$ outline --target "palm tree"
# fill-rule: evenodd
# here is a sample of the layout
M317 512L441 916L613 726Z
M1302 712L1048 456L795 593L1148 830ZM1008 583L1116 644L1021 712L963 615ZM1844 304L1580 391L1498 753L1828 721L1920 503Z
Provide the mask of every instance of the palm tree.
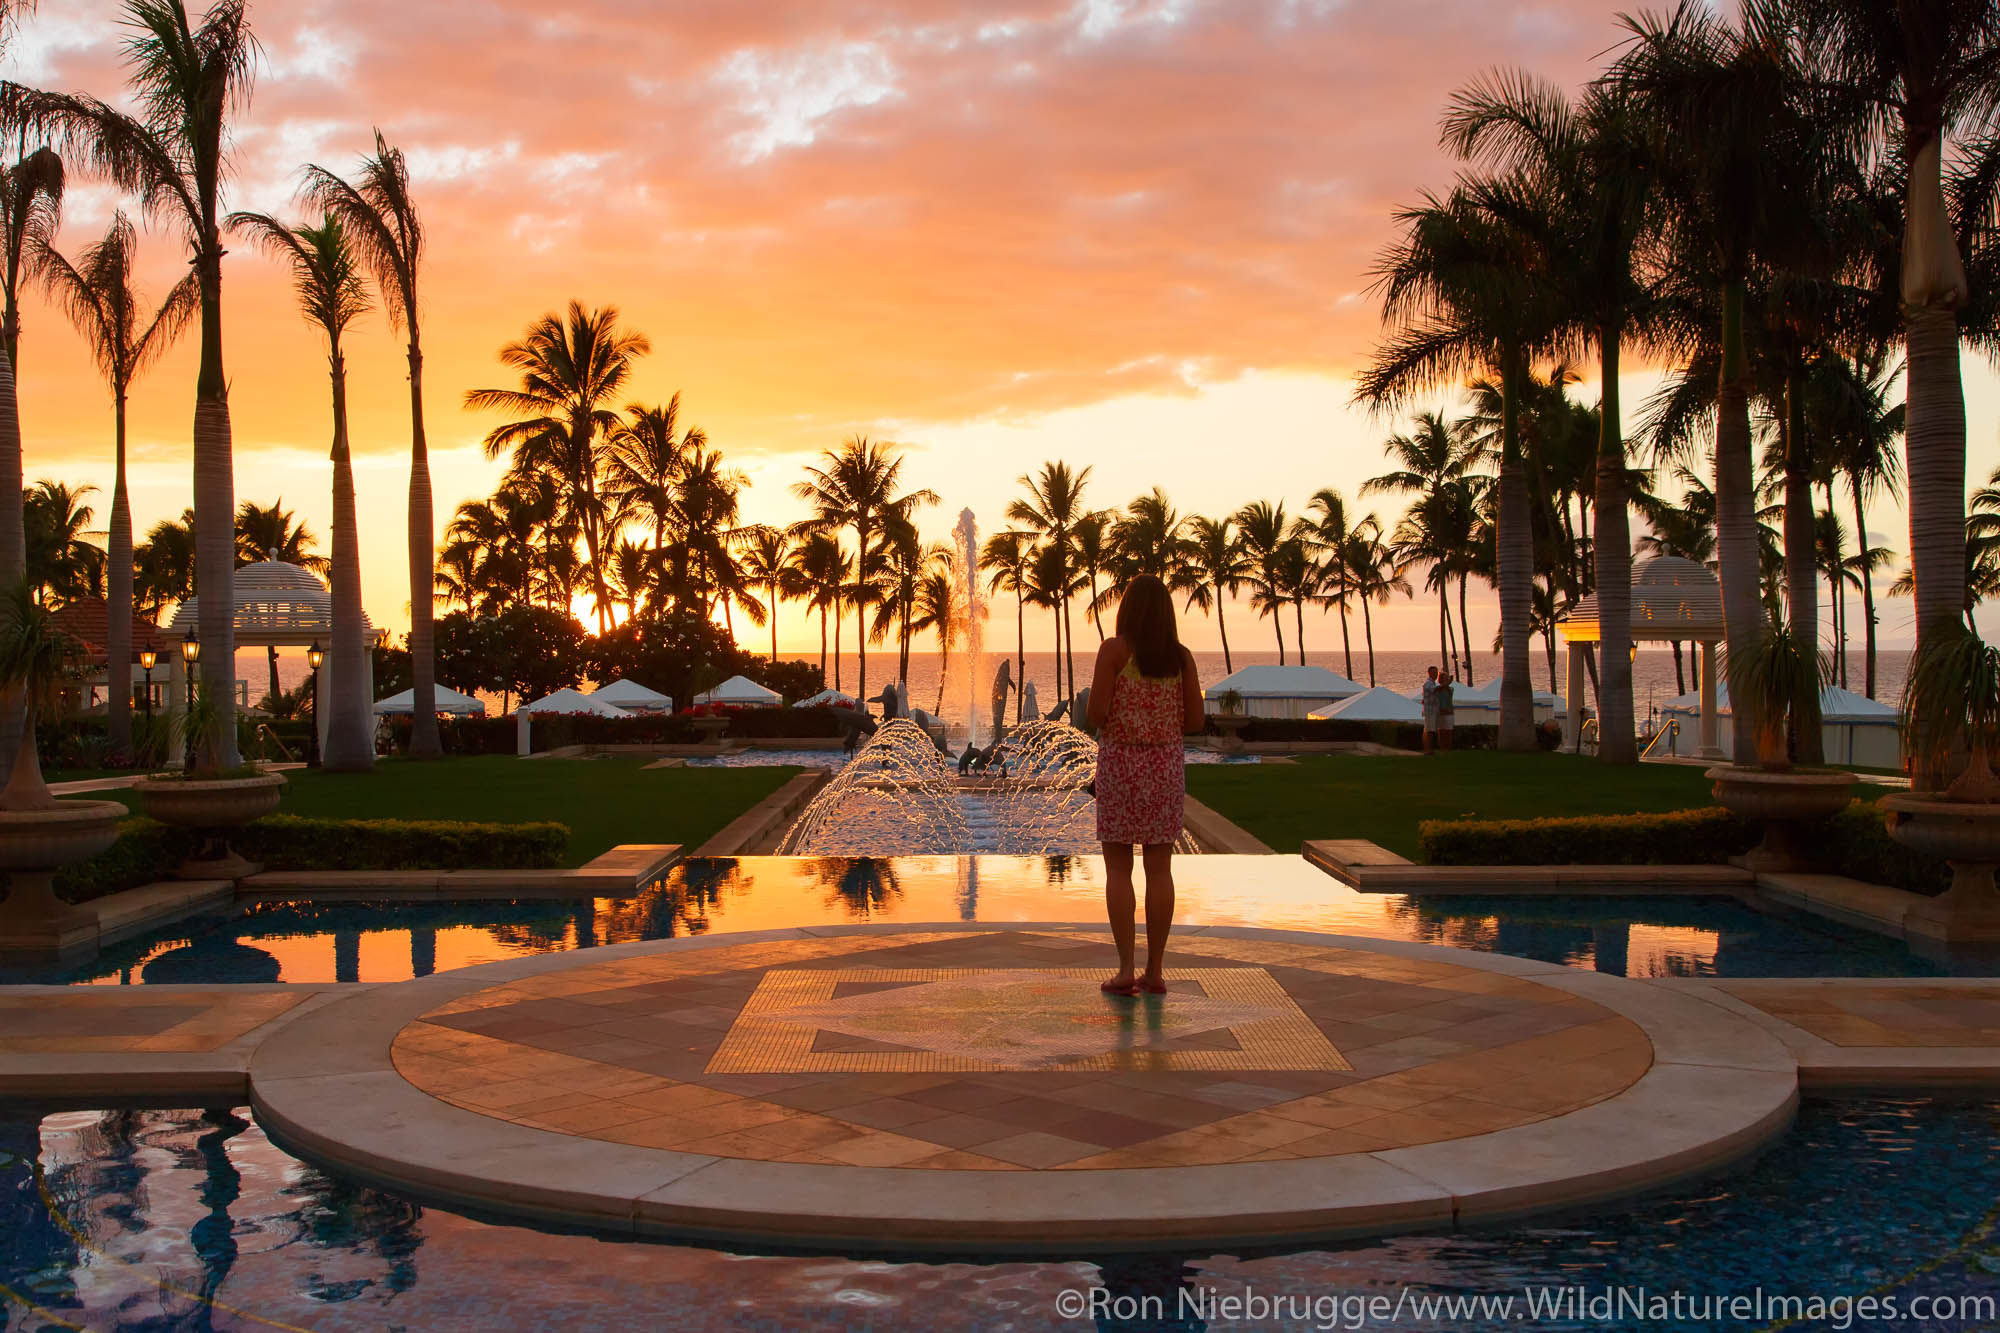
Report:
M1008 520L1037 535L1044 548L1052 552L1046 578L1037 579L1045 593L1059 598L1049 605L1057 617L1057 691L1062 700L1071 699L1076 692L1069 599L1072 593L1073 531L1086 512L1081 499L1093 469L1072 470L1065 461L1047 461L1038 474L1018 477L1017 482L1028 494L1010 503L1007 512Z
M546 314L532 323L523 338L501 348L500 361L521 373L520 389L473 389L464 394L467 407L515 413L517 418L491 430L483 441L489 459L512 449L512 471L521 474L545 473L561 483L564 506L580 528L594 591L600 632L608 627L610 596L601 562L616 526L609 508L610 497L600 491L600 442L623 424L610 404L624 388L634 358L651 350L644 334L619 329L616 307L589 310L573 299L564 315Z
M1403 493L1417 496L1392 538L1402 563L1425 562L1432 566L1426 585L1438 589L1440 597L1440 650L1445 661L1455 660L1449 642L1448 574L1461 563L1466 546L1453 544L1455 536L1471 537L1469 497L1464 481L1484 456L1469 432L1435 411L1417 414L1413 432L1390 437L1383 450L1398 467L1364 482L1361 493Z
M1715 432L1717 527L1728 661L1751 661L1767 618L1760 598L1750 412L1754 382L1745 320L1753 275L1775 238L1797 228L1802 212L1786 194L1796 175L1792 162L1808 149L1794 94L1798 85L1783 35L1768 27L1766 10L1756 7L1737 28L1697 0L1686 0L1665 20L1644 16L1622 20L1633 36L1612 75L1655 129L1670 185L1660 196L1672 203L1662 219L1660 265L1706 285L1714 298L1691 307L1706 326L1684 321L1667 335L1686 354L1711 341L1717 378ZM1756 727L1746 715L1748 691L1737 691L1736 762L1754 763Z
M1322 568L1311 556L1305 534L1310 530L1295 518L1272 566L1275 577L1275 591L1294 609L1299 665L1307 665L1304 639L1303 609L1306 604L1319 601L1325 586Z
M855 435L835 450L824 451L820 464L807 467L807 479L793 486L794 493L814 506L814 525L823 530L847 527L856 534L855 581L849 589L857 613L858 693L867 694L867 669L865 609L873 597L873 577L879 568L880 555L874 540L893 516L908 519L919 506L938 502L936 493L925 489L897 496L903 461L889 446ZM836 622L840 613L837 602L834 608Z
M1636 271L1635 253L1649 225L1655 168L1631 98L1612 84L1595 85L1571 103L1558 88L1520 73L1478 82L1456 95L1446 120L1446 141L1462 155L1525 177L1525 189L1495 192L1494 208L1530 237L1545 264L1535 276L1552 293L1555 342L1597 353L1602 392L1594 496L1596 588L1600 609L1600 758L1613 764L1638 762L1631 685L1630 587L1632 555L1619 382L1622 342L1647 299ZM1532 684L1528 676L1528 610L1517 635L1503 625L1502 748L1532 748ZM1527 521L1524 476L1511 476L1504 442L1500 490L1501 529ZM1516 598L1531 593L1517 568L1502 580ZM1501 563L1505 572L1509 545L1502 542Z
M1152 575L1171 585L1176 578L1185 554L1186 523L1161 487L1155 486L1151 491L1132 500L1114 522L1111 534L1116 578L1122 582L1140 575Z
M1363 613L1370 686L1377 684L1370 603L1386 605L1395 592L1411 598L1413 592L1392 549L1382 541L1379 524L1370 515L1352 530L1345 545L1342 558Z
M194 313L199 298L194 274L183 276L149 318L143 314L146 304L131 282L137 231L123 212L118 211L101 240L84 251L75 265L47 243L39 246L32 255L32 270L84 339L112 394L114 409L114 480L108 524L108 737L111 754L122 757L131 754L132 640L135 559L127 477L127 404L131 385L176 339Z
M18 352L20 327L19 296L22 279L33 271L38 253L47 250L58 228L66 178L62 159L48 146L30 151L0 175L0 333L9 366L18 377Z
M44 479L23 495L26 570L28 591L36 603L55 607L99 595L105 578L105 551L89 540L95 510L83 500L97 488L89 486L74 487Z
M1396 326L1357 385L1356 397L1379 409L1394 408L1480 370L1493 373L1500 387L1502 424L1496 543L1502 633L1504 638L1501 748L1532 749L1532 693L1527 677L1527 630L1534 563L1518 408L1536 354L1550 350L1558 314L1549 280L1550 245L1534 232L1546 228L1547 187L1524 172L1496 178L1466 179L1443 201L1432 197L1399 215L1405 233L1376 267L1386 322ZM1468 644L1465 667L1470 681L1472 665Z
M1245 505L1233 516L1250 569L1244 580L1252 589L1252 604L1259 614L1273 619L1281 666L1287 662L1280 613L1289 601L1285 565L1290 528L1282 501L1275 503L1259 500Z
M771 662L777 662L777 610L779 599L804 595L804 581L794 565L795 550L785 530L765 525L758 525L747 530L741 561L742 572L749 586L762 591L767 601L768 611L767 619L771 633Z
M240 212L230 219L231 228L245 231L288 267L303 314L320 328L327 341L333 423L330 459L332 464L331 619L330 686L321 766L333 771L368 771L373 765L373 718L364 635L356 499L348 434L345 362L341 339L349 325L367 311L369 303L361 269L340 219L326 213L318 225L288 226L267 215ZM277 694L275 648L269 650L273 693ZM246 503L239 515L239 529L254 507Z
M1900 156L1907 182L1899 292L1907 336L1906 384L1911 564L1915 585L1919 652L1935 626L1958 616L1964 603L1966 425L1960 366L1960 309L1971 299L1965 266L1944 194L1943 167L1948 141L1968 143L1991 135L1995 67L2000 64L2000 10L1986 0L1900 0L1892 5L1873 0L1790 0L1786 8L1800 23L1798 42L1820 59L1818 73L1854 99L1852 128L1857 147Z
M628 620L637 619L642 601L650 597L657 565L656 554L652 548L642 546L622 536L608 553L607 582L615 600L624 606Z
M1188 608L1214 609L1225 658L1225 674L1234 674L1224 616L1224 604L1239 591L1251 573L1251 562L1244 549L1232 515L1216 518L1196 515L1188 519L1188 534L1182 560L1170 585L1184 593Z
M195 594L195 542L193 509L187 509L179 520L161 520L150 529L146 540L134 549L134 597L149 619L158 621L166 604L182 602Z
M959 630L965 625L965 611L947 555L942 561L933 558L930 568L918 582L911 627L913 631L934 630L939 647L937 713L943 712L945 677L950 651L956 642Z
M707 446L706 433L696 426L680 426L680 396L676 392L664 407L630 404L625 418L611 431L602 461L606 498L633 522L651 526L656 558L668 562L669 536L692 455ZM675 540L671 589L681 610L688 609L687 542Z
M407 754L420 760L442 757L442 745L435 714L435 648L431 594L436 538L422 391L422 359L418 281L426 236L414 201L405 157L377 130L374 153L359 162L352 182L316 164L305 167L304 199L338 220L361 262L372 272L392 329L404 330L411 413L411 464L407 520L413 727Z
M839 610L846 585L852 571L852 557L842 549L837 532L802 527L793 530L799 540L794 552L793 560L808 607L819 612L821 635L820 664L823 678L827 677L828 655L828 618L831 611L833 619L833 689L841 689L839 646Z
M1342 634L1344 674L1354 677L1348 623L1353 582L1345 563L1349 540L1358 525L1349 523L1345 498L1335 488L1322 488L1314 493L1307 507L1313 517L1302 521L1302 532L1307 543L1321 554L1323 578L1328 588L1324 601L1338 609ZM1361 521L1373 525L1373 514Z
M1115 559L1115 549L1112 537L1112 516L1105 511L1091 511L1080 516L1073 526L1071 537L1075 565L1086 600L1086 613L1101 643L1105 637L1102 622L1102 607L1107 600L1115 600L1116 587L1100 592L1097 585L1099 577L1111 567Z
M83 164L143 199L148 212L162 217L183 234L200 292L201 345L193 437L194 477L202 678L213 707L209 730L195 745L206 768L230 769L238 762L234 708L234 626L232 584L233 449L222 343L221 264L221 184L228 171L228 120L250 97L255 42L247 19L247 0L215 0L198 23L191 23L183 0L126 0L126 61L139 115L131 117L90 96L21 92L13 109L19 122L49 131L67 161ZM5 485L4 457L0 457L0 485ZM421 594L428 599L428 569Z
M1025 613L1031 564L1034 552L1034 540L1031 534L1011 530L994 533L984 542L979 558L979 569L988 573L988 590L994 592L1011 591L1017 599L1016 726L1024 721L1025 691L1017 687L1025 685Z
M1834 463L1847 479L1858 541L1867 548L1867 507L1874 494L1885 492L1893 496L1900 493L1901 469L1896 445L1904 433L1904 405L1888 402L1888 387L1895 371L1880 358L1872 367L1859 361L1843 376L1844 386L1833 445ZM1863 620L1865 694L1873 699L1877 686L1877 639L1872 560L1863 560L1858 568Z

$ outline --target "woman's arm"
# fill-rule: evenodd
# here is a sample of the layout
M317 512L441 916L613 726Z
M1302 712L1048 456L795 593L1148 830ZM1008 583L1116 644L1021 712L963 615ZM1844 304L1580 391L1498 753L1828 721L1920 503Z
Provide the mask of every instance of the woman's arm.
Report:
M1182 677L1183 686L1184 734L1199 734L1206 729L1205 702L1195 663L1190 651L1182 647L1183 660Z
M1110 716L1116 682L1130 654L1129 646L1121 639L1114 637L1107 640L1101 645L1095 662L1086 718L1090 731L1100 730Z

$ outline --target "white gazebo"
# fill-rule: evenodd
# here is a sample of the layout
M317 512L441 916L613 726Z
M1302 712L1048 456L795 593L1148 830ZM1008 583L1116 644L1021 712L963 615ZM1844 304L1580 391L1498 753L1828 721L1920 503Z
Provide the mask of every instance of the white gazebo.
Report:
M1482 724L1498 720L1502 679L1495 676L1478 687L1453 686L1453 703L1457 723L1461 726ZM1532 690L1534 721L1539 724L1558 715L1565 704L1562 697L1546 690Z
M776 706L782 704L782 695L741 675L731 677L711 689L696 695L695 703L728 706Z
M317 698L321 703L315 721L319 745L324 752L331 691L333 632L330 589L317 576L296 564L272 559L234 569L232 580L234 640L235 648L295 648L302 652L317 644L326 654L317 672ZM187 689L186 666L179 645L199 628L199 598L199 594L182 601L165 631L168 644L167 706L170 719L185 711ZM373 653L363 653L367 696L373 698ZM362 619L363 644L372 644L377 633L364 612Z
M671 713L675 704L671 697L628 679L620 678L594 689L589 697L608 703L628 713Z
M565 687L515 709L517 733L517 755L525 757L532 752L531 723L535 715L582 715L612 718L626 718L634 715L602 699Z
M1823 686L1820 701L1823 754L1829 763L1891 769L1905 767L1901 743L1901 713L1894 706L1836 686ZM1700 696L1692 691L1661 704L1661 717L1674 721L1699 719ZM1726 682L1719 682L1716 695L1716 714L1724 743L1733 740L1733 714Z
M455 716L475 716L484 715L486 708L484 703L476 698L434 683L434 708L437 713ZM414 708L414 689L406 689L375 702L373 710L377 715L410 715Z
M1686 641L1700 644L1700 666L1697 758L1725 759L1719 744L1716 661L1716 647L1725 633L1720 587L1716 575L1702 564L1681 558L1661 556L1637 565L1633 570L1629 619L1633 647L1645 642L1664 643ZM1582 702L1588 698L1583 646L1601 640L1598 598L1594 593L1580 600L1557 627L1569 649L1564 742L1574 748L1580 735Z
M1248 665L1219 680L1203 692L1206 703L1217 706L1225 695L1232 691L1242 699L1244 716L1277 718L1304 718L1317 708L1361 693L1364 687L1328 668L1308 665Z
M1362 722L1416 723L1422 722L1422 710L1417 702L1384 686L1376 686L1315 710L1308 716L1322 720L1337 719Z

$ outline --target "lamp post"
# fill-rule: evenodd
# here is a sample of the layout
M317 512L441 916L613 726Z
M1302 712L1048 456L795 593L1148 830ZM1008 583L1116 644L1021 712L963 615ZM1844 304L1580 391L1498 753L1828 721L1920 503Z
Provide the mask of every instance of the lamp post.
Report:
M186 717L190 722L193 716L195 697L194 670L200 659L200 643L195 629L191 627L180 646L186 677ZM190 775L194 772L196 746L192 728L184 724L184 770Z
M137 654L138 663L144 669L145 679L142 712L146 736L146 743L149 749L152 741L153 699L151 684L151 673L158 661L159 653L149 646Z
M312 725L307 736L307 767L314 768L320 767L320 753L318 741L321 723L320 704L320 682L319 671L325 660L325 653L316 639L307 650L307 660L312 673L312 690L311 699Z

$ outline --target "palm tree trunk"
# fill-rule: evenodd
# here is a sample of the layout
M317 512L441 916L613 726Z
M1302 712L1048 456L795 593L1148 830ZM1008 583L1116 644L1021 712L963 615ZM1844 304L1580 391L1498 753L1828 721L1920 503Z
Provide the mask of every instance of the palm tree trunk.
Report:
M1631 545L1618 377L1623 324L1607 320L1599 329L1602 386L1593 519L1596 533L1593 551L1600 619L1601 666L1598 758L1610 764L1633 764L1638 761L1632 692L1631 581Z
M1458 578L1458 647L1466 656L1466 685L1474 685L1472 678L1472 624L1466 620L1466 584L1473 581L1471 575L1461 569Z
M1687 688L1685 680L1683 649L1683 642L1679 640L1674 640L1671 645L1674 659L1676 678L1676 697L1687 694Z
M821 625L821 645L820 656L822 679L824 685L827 680L827 649L828 645L827 626L827 609L823 601L820 607Z
M127 419L125 394L121 386L115 393L114 482L108 526L107 612L107 728L109 749L115 763L127 762L133 755L131 708L132 681L133 573L133 536L127 484L126 452Z
M1507 356L1502 373L1502 454L1498 482L1498 530L1496 534L1502 656L1497 746L1501 751L1522 752L1535 750L1529 646L1533 601L1534 556L1527 479L1519 426L1517 355Z
M1450 621L1448 597L1448 580L1440 570L1437 581L1439 596L1440 630L1440 654L1439 659L1441 666L1453 660L1449 641Z
M834 682L834 686L837 690L842 688L841 637L842 624L840 599L836 595L832 603Z
M1273 602L1269 608L1269 613L1272 620L1278 646L1280 665L1286 665L1286 651L1282 635L1282 623L1281 604Z
M775 665L778 657L777 640L777 620L776 616L777 598L777 591L776 584L768 585L769 599L768 617L771 628L771 662Z
M866 605L864 599L856 592L858 670L857 675L857 694L865 699L867 682L866 627ZM864 522L856 522L857 539L856 576L858 586L868 579L868 525Z
M1717 540L1729 675L1736 675L1734 664L1747 661L1763 637L1764 625L1749 416L1749 379L1743 339L1744 283L1739 279L1726 282L1723 292L1722 362L1718 381L1716 441L1716 478ZM1731 684L1734 719L1733 757L1737 764L1756 764L1756 721L1747 691Z
M1369 599L1364 595L1361 601L1364 618L1364 628L1369 674L1369 683L1371 688L1376 685L1376 674L1375 659L1372 638L1372 618L1369 606Z
M1348 599L1350 590L1343 574L1337 592L1340 624L1342 639L1344 673L1350 680L1354 677L1350 637L1348 621L1349 616Z
M1021 725L1024 719L1026 677L1025 672L1025 605L1023 592L1017 579L1016 585L1017 599L1017 661L1016 698L1016 725Z
M1784 454L1784 511L1785 574L1789 621L1795 640L1807 651L1816 655L1821 651L1817 597L1817 570L1814 514L1799 372L1795 361L1787 365L1782 442ZM1797 742L1800 763L1816 766L1824 762L1823 736L1819 728L1800 729Z
M1224 602L1227 595L1222 586L1218 583L1214 585L1216 618L1225 658L1225 674L1233 674L1233 664L1227 636L1224 614Z
M1845 603L1845 579L1846 573L1844 544L1835 522L1831 527L1833 542L1830 577L1832 632L1831 641L1833 656L1835 682L1843 689L1848 686L1847 669L1847 619ZM1827 515L1831 521L1835 503L1833 471L1830 467L1824 481L1827 503Z
M336 340L330 348L330 369L334 430L332 450L332 524L330 534L331 645L328 688L323 695L328 711L321 765L329 771L362 772L372 768L374 756L371 733L372 703L369 697L365 638L362 629L363 614L356 500L349 444L344 356Z
M1076 692L1075 682L1073 621L1071 617L1071 598L1066 590L1062 597L1061 611L1064 658L1069 691L1062 697L1073 700ZM1062 569L1062 587L1067 588L1068 566L1065 559Z
M1941 185L1943 136L1941 125L1913 125L1906 110L1904 127L1909 163L1901 289L1907 336L1905 445L1909 490L1910 560L1915 585L1916 623L1919 652L1934 634L1965 615L1965 503L1966 431L1957 310L1967 297L1967 282Z
M233 443L223 363L219 236L211 229L204 238L197 265L201 278L201 350L193 431L195 536L201 683L213 706L211 731L197 744L197 765L212 770L232 770L241 763L236 741L235 650L233 615L234 524Z
M436 671L432 597L434 557L433 503L422 402L422 359L414 312L410 312L410 337L407 348L412 422L411 466L408 505L408 561L411 625L409 639L412 673L412 729L408 757L423 760L442 758L443 753L435 706Z
M1871 563L1868 558L1869 551L1863 482L1858 472L1850 476L1857 526L1858 547L1861 553L1861 597L1864 620L1864 662L1865 694L1871 699L1875 697L1877 680L1876 673L1877 661L1876 634Z
M1295 628L1297 639L1299 665L1306 665L1306 654L1303 636L1303 599L1296 598L1292 600L1295 610Z

